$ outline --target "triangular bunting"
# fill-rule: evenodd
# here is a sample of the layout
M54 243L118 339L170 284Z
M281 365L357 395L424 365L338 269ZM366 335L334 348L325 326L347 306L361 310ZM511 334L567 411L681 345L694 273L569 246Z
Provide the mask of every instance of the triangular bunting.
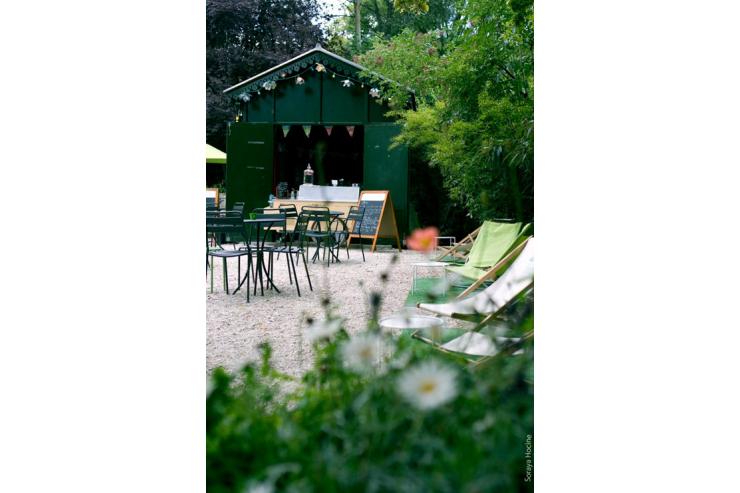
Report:
M311 130L311 126L309 125L305 125L303 126L302 127L304 132L307 138L308 137L309 137Z
M330 137L333 127L333 126L325 126L325 128L327 132L327 133Z
M351 137L352 137L355 129L355 126L346 126L347 130L350 136Z
M282 128L283 133L284 137L287 137L287 135L289 132L291 127L288 125L283 125Z

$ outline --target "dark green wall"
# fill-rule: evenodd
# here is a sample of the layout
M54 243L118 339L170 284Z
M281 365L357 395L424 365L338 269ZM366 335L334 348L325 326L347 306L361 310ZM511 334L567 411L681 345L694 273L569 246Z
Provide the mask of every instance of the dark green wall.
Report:
M232 208L234 202L244 202L246 212L258 207L265 207L272 188L273 174L273 160L274 126L270 124L240 123L231 123L227 138L227 167L226 172L227 208Z
M405 146L389 151L391 140L401 128L384 115L389 107L368 95L370 87L353 81L351 87L343 87L342 82L346 77L302 69L301 75L305 80L304 85L297 85L294 78L277 82L277 87L271 91L261 89L260 95L252 94L252 99L245 104L245 123L233 123L228 137L227 150L227 198L229 207L236 201L244 201L249 209L264 206L273 185L274 139L276 125L362 125L364 132L363 167L363 189L390 190L401 236L408 231L408 191L409 183L408 152Z
M360 87L360 85L354 85L350 87L343 87L341 81L345 80L339 77L335 78L329 76L324 78L323 91L322 110L323 122L334 124L362 124L368 122L367 109L367 105L368 89Z
M270 91L261 91L261 95L254 95L247 105L247 113L246 117L248 122L274 122L274 92Z
M400 124L371 124L365 126L364 173L363 190L389 190L391 195L397 219L399 232L401 236L408 231L408 150L406 146L400 146L390 150L391 139L400 133Z
M275 97L275 121L281 124L302 123L319 123L321 119L321 78L319 73L309 72L302 76L305 81L303 85L295 84L294 80L279 83L274 91Z

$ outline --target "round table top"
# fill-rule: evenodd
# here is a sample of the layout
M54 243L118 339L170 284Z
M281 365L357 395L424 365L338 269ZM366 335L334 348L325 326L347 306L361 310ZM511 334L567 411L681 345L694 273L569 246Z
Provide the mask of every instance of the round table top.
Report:
M412 266L423 267L441 267L449 265L448 263L436 261L425 261L423 262L418 262L412 263Z
M384 318L379 321L380 326L386 329L425 329L435 327L441 327L443 324L443 320L435 317L423 315L410 315L400 314Z

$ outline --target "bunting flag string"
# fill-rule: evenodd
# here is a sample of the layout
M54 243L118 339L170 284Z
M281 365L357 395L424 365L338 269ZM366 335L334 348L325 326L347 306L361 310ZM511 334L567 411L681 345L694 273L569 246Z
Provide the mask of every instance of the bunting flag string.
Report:
M311 126L309 125L305 125L303 126L302 127L304 132L307 138L308 137L309 137L311 130Z
M287 135L289 132L291 127L289 126L291 125L283 125L282 128L283 133L284 137L287 137Z
M325 126L325 128L327 132L328 136L332 136L331 135L332 132L333 126Z
M355 131L355 126L346 126L346 128L351 138L352 136L353 138L354 129Z

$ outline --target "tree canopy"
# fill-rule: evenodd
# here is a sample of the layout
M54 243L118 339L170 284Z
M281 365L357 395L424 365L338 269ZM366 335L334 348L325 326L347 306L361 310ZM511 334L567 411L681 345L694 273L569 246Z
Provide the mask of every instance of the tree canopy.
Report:
M388 40L375 37L372 49L359 56L360 62L371 71L381 73L401 83L400 87L388 85L384 90L395 113L404 123L404 129L398 140L408 144L423 154L432 166L439 167L451 199L464 206L470 215L476 219L511 218L531 221L533 214L533 140L534 134L533 103L533 8L531 0L469 0L461 10L459 18L445 31L422 33L407 29ZM403 107L402 86L410 86L417 91L418 111L409 111Z
M354 59L368 68L367 78L378 72L400 84L376 80L403 130L396 141L409 144L415 157L443 184L451 203L476 221L495 218L533 219L534 108L533 93L533 0L361 0L363 43L359 54L354 47L353 1L347 0L347 13L324 25L325 34L315 21L322 17L316 0L207 0L207 140L218 147L224 148L226 123L233 115L233 107L222 95L223 89L313 47L318 42L327 42L330 49ZM414 89L418 106L414 111L407 106L407 88ZM446 229L442 219L436 224Z
M233 105L221 94L224 89L311 48L323 40L322 29L311 21L322 17L316 0L207 0L206 31L206 76L207 108L206 141L221 149L225 149L226 123L233 116Z

